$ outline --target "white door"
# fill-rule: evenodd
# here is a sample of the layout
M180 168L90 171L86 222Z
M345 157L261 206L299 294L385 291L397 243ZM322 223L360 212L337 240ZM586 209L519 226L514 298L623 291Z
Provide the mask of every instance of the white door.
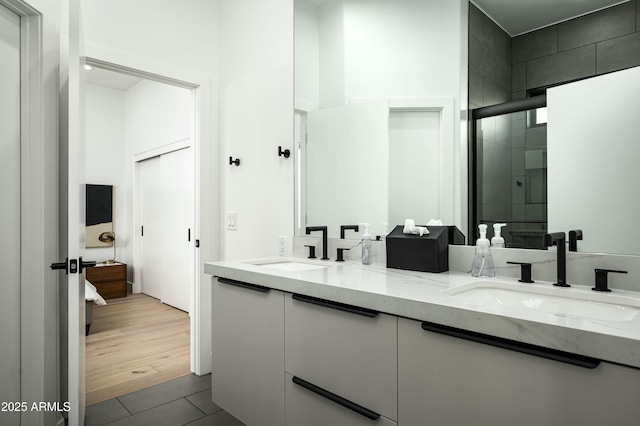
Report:
M0 353L0 375L2 383L0 387L0 400L4 403L21 401L21 366L20 349L21 345L20 330L21 313L20 308L20 268L21 226L20 149L20 20L18 16L4 7L0 6L0 81L0 147L0 215L0 221L3 227L3 234L0 240L0 271L2 271L2 297L0 297L0 339L2 346ZM5 411L4 406L0 416L0 424L20 424L20 412L17 410Z
M193 246L191 233L193 220L193 161L190 148L185 148L161 156L163 181L162 185L164 202L163 215L162 219L165 238L163 246L163 293L162 302L190 313L191 293L191 288L190 284L193 280Z
M84 70L83 41L80 17L80 0L70 0L62 3L69 8L62 15L62 25L68 25L69 37L61 37L60 63L61 79L61 122L59 163L61 180L59 184L60 204L60 253L69 259L67 275L60 282L60 294L61 316L64 321L66 312L66 324L61 324L61 346L63 350L61 362L62 401L69 401L68 426L79 426L84 424L85 406L85 317L84 276L81 261L81 251L84 246L84 183L84 87L82 74Z
M140 221L140 252L141 260L140 268L141 292L161 300L163 297L161 287L162 279L162 265L163 257L162 250L163 244L161 215L164 205L161 194L161 184L162 180L161 167L161 158L158 156L139 162L139 183Z
M440 111L410 110L405 111L391 111L389 122L389 215L390 231L395 225L403 224L406 218L414 218L417 224L425 224L430 218L438 219L442 217L440 209L440 158L439 153L440 131Z
M193 188L194 184L193 161L190 148L185 148L139 162L139 199L141 234L141 263L140 270L142 292L158 299L165 303L190 313L191 295L191 284L193 280L193 266L194 246L192 233L193 225Z

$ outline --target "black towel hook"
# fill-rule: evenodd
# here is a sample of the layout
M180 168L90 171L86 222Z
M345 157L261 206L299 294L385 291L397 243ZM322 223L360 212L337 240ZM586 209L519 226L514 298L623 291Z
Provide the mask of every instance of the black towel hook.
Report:
M236 158L238 159L233 160L233 157L229 157L229 165L231 165L236 164L234 165L239 166L240 164L240 159Z
M280 145L278 148L278 156L284 156L285 158L289 158L290 154L290 150L288 149L282 150L282 148Z

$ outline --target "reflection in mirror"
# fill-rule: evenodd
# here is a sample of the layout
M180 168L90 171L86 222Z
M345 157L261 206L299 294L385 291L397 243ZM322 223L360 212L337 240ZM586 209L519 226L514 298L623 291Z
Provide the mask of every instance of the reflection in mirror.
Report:
M103 185L87 184L85 198L86 202L85 245L88 248L103 247L111 247L114 243L111 241L102 241L105 239L100 239L101 234L106 233L113 233L113 185Z
M601 102L605 97L592 92L600 78L610 76L612 87L623 82L622 73L640 65L640 57L628 53L628 45L638 37L636 2L613 2L613 6L512 37L472 3L469 9L469 110L474 111L524 100L547 92L549 124L540 126L545 111L537 110L483 118L476 123L479 140L476 151L470 139L470 159L475 154L479 164L470 164L470 188L476 188L475 195L471 192L469 211L470 243L477 239L477 224L482 220L490 225L493 220L509 223L502 231L509 247L543 248L539 236L545 232L566 232L582 228L585 238L577 244L577 251L625 254L640 254L638 237L626 239L629 230L640 229L636 220L618 215L623 211L637 211L638 206L630 205L632 189L627 183L635 180L623 177L636 169L623 161L612 167L609 160L630 149L611 136L623 128L625 112L613 113L626 99L625 94L638 87L640 83L627 84L613 97L613 91L607 93L608 103ZM558 106L551 103L551 95L572 87L583 87L581 95L565 100L566 116L558 114ZM595 145L608 148L592 156L584 137L599 135ZM625 231L613 232L602 225L602 221L625 225ZM592 179L609 182L608 188L595 191ZM560 138L553 129L563 128L569 123L574 123ZM600 213L587 220L585 213ZM601 174L606 169L606 180Z
M543 237L547 230L547 136L546 121L542 120L546 97L532 98L525 102L514 102L473 110L472 133L473 140L472 161L476 164L474 190L476 203L472 207L473 227L476 231L480 223L488 224L490 231L494 223L506 223L502 233L506 247L534 249L544 249Z
M438 204L438 187L427 183L438 183L438 158L430 158L430 154L438 152L440 113L436 111L422 110L398 110L390 109L387 101L371 101L365 103L310 111L306 115L306 140L300 146L301 174L305 179L303 191L306 202L298 207L306 212L306 223L327 225L331 231L331 236L335 236L341 225L350 224L369 223L372 235L386 234L395 225L403 224L406 218L418 218L426 223L431 218L439 217Z
M443 140L453 141L453 107L443 100L417 99L433 66L427 55L415 54L429 49L429 36L425 31L425 18L430 16L427 2L419 0L372 1L354 0L295 0L295 41L296 139L299 147L296 153L296 235L302 235L306 226L328 226L329 237L338 238L340 225L369 223L372 236L386 234L409 217L421 225L433 218L463 227L453 219L453 181L454 167L443 169L444 158L453 163L453 148L443 149ZM450 127L443 131L443 123L449 123Z

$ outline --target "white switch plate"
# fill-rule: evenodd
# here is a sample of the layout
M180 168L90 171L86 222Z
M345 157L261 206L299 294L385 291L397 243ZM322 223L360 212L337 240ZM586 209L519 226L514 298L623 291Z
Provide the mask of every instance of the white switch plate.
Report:
M281 235L279 236L278 237L278 255L280 256L284 256L286 255L287 241L287 236L285 235Z
M226 216L226 229L229 230L237 230L237 212L228 212Z

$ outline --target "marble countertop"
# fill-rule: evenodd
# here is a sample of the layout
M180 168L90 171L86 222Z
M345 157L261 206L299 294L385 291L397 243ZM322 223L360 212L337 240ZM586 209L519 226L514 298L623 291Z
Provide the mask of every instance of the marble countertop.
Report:
M482 303L455 296L451 293L478 280L467 273L449 272L436 274L392 269L379 265L363 265L357 262L311 261L307 259L279 257L275 258L205 263L204 270L206 274L257 284L286 292L302 294L371 309L398 316L445 325L568 352L589 356L603 360L640 368L640 314L630 320L618 321L607 318L586 318L565 313L553 313L531 308ZM309 263L327 267L300 271L273 269L263 264L288 261ZM534 284L521 284L514 279L497 277L482 280L502 284L553 288L552 283L539 281ZM567 294L592 293L590 287L575 285L566 289ZM634 297L640 301L640 292L617 290L609 294Z

